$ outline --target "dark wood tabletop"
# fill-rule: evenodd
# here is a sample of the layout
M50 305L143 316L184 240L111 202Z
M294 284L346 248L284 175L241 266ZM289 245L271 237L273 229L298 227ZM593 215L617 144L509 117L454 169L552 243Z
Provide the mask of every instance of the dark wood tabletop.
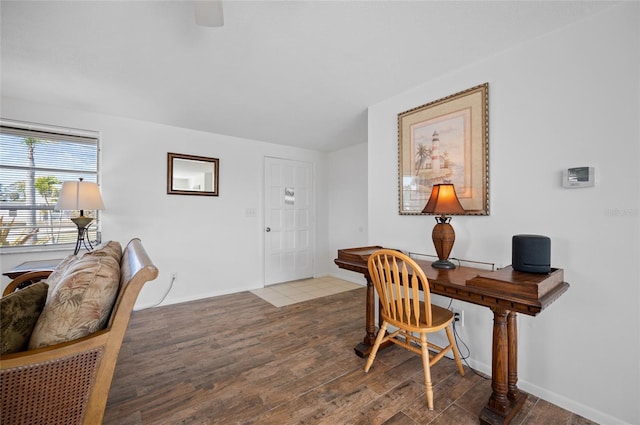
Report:
M451 269L438 269L431 267L431 261L415 259L424 271L429 281L431 293L437 294L487 307L498 307L533 316L538 314L549 305L569 288L569 284L564 281L564 274L562 269L552 269L550 273L542 274L527 273L516 271L510 266L494 271L490 271L478 268L462 266ZM367 277L368 273L366 260L369 254L380 247L365 247L352 249L339 250L338 257L334 261L340 268L360 273ZM349 253L353 251L357 252L357 256L340 254L342 252Z

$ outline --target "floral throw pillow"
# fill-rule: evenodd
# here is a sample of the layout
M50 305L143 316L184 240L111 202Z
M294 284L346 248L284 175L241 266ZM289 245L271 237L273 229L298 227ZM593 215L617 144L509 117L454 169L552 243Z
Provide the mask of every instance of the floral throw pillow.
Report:
M7 295L0 299L0 354L7 354L22 351L26 349L32 332L45 304L48 289L48 285L43 282L39 282L23 289Z
M121 244L117 241L108 241L102 243L94 248L93 250L86 252L83 256L83 258L89 256L109 256L113 258L118 262L120 262L122 255L122 249Z
M74 262L80 258L74 255L69 255L60 262L55 268L45 281L49 286L49 298L56 287L60 282L66 273L68 267Z
M110 316L113 305L119 289L120 269L119 262L109 255L96 255L90 256L86 255L69 264L63 277L51 293L37 322L30 339L28 348L32 349L77 339L93 333L104 328Z

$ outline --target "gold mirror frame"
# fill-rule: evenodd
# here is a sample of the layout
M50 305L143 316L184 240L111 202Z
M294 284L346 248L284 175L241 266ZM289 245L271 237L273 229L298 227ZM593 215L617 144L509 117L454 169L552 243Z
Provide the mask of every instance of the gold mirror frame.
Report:
M174 153L170 152L167 155L167 194L211 196L218 196L219 192L219 159L192 155Z

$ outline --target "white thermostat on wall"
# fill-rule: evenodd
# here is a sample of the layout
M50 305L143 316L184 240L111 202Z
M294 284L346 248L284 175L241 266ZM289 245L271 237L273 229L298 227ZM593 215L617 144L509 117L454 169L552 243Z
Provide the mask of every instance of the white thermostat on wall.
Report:
M562 186L566 188L578 188L591 187L595 186L595 167L576 167L563 170L562 175Z

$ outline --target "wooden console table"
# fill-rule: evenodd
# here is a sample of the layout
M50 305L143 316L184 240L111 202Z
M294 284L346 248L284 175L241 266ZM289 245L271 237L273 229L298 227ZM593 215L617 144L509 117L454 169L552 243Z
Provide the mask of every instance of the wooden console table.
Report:
M515 271L510 266L496 271L461 266L454 269L438 269L431 267L431 261L415 260L423 269L428 279L431 293L440 295L490 308L494 315L492 353L492 394L480 415L480 423L486 425L508 425L526 401L526 394L520 392L517 386L517 329L516 314L520 313L536 316L569 288L569 284L564 282L563 269L553 269L547 274L535 274ZM367 357L375 341L377 330L375 320L375 297L373 284L368 274L367 261L369 254L383 247L372 246L338 250L338 258L333 261L340 268L363 274L367 282L366 309L366 323L364 340L355 347L355 353L361 357Z

